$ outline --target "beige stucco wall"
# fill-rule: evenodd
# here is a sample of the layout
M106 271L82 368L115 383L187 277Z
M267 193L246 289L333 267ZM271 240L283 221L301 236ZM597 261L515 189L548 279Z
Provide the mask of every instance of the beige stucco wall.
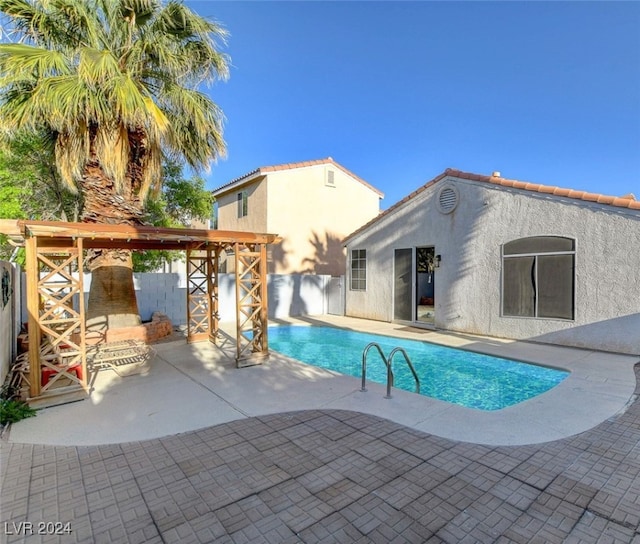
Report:
M338 275L344 274L345 264L345 254L342 239L374 217L379 213L379 195L335 166L328 164L281 171L269 174L268 197L269 201L267 222L269 230L279 234L283 239L281 247L274 250L275 273L292 273L296 272ZM334 186L327 186L327 175L329 170L334 171Z
M640 283L640 212L569 199L553 198L532 192L498 188L477 182L445 178L349 241L349 249L367 249L367 288L366 292L350 291L347 282L346 315L389 321L393 320L394 249L435 245L435 252L443 257L441 265L435 272L436 328L518 339L526 339L589 348L640 354L640 298L637 287ZM576 239L576 267L575 320L501 317L501 247L505 242L529 236L564 236ZM439 188L449 182L459 190L459 205L453 213L444 216L435 206Z
M322 164L272 172L249 185L244 186L249 192L249 215L243 218L237 218L237 194L242 188L237 188L218 198L218 228L222 230L236 230L277 233L282 239L281 243L270 248L270 272L279 274L298 273L309 273L333 275L343 275L345 268L345 252L342 241L347 235L378 215L380 198L376 192L334 165ZM334 172L334 186L327 186L327 174L330 169Z
M267 228L267 181L263 176L249 183L238 187L225 194L216 197L218 208L218 229L225 230L256 232L264 233L269 232ZM245 190L248 192L248 215L244 217L238 217L238 213L237 194Z

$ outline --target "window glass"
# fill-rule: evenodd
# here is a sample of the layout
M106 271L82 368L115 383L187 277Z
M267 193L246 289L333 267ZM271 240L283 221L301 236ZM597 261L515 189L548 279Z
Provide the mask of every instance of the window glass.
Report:
M574 305L573 301L574 287L574 255L542 255L537 258L537 273L539 288L538 317L574 319Z
M575 319L575 240L558 237L533 237L513 241L504 245L502 309L505 316L569 319ZM557 252L569 252L565 254L556 255L550 254Z
M519 257L519 258L504 259L503 284L503 311L505 315L527 317L533 317L535 314L535 283L534 279L535 269L535 257Z
M509 242L504 245L504 255L543 253L567 251L573 251L575 247L575 243L572 239L560 237L530 237Z
M366 290L366 250L361 249L359 250L352 250L351 255L351 290Z
M238 193L237 197L238 215L239 218L244 217L248 215L248 195L247 191L243 191Z

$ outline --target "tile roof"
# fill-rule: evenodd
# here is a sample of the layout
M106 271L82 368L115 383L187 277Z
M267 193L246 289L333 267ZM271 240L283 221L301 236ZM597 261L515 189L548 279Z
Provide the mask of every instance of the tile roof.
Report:
M254 177L265 175L270 172L274 172L286 170L326 164L330 164L338 168L377 194L382 198L384 194L364 180L338 163L331 157L326 158L300 162L260 167L241 176L213 190L213 193L222 192L227 188Z
M376 217L346 237L344 243L416 196L443 179L450 177L486 183L503 187L518 189L545 194L551 196L562 197L635 210L640 210L640 203L632 193L619 197L540 184L504 178L497 176L491 176L469 173L449 168L390 207L382 212Z

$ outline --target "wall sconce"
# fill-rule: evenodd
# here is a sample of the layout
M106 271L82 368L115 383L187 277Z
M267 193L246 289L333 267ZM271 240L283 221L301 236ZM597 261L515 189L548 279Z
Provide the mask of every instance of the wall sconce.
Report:
M438 268L440 267L441 259L441 255L439 254L437 255L435 255L434 262L434 268Z

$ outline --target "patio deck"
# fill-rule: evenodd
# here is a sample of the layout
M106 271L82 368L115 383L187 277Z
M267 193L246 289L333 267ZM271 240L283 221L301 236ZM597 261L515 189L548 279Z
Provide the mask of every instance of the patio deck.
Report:
M491 445L514 445L538 443L563 438L589 429L625 409L635 389L634 364L640 361L639 357L415 329L392 324L340 317L305 318L306 323L335 325L370 332L434 342L571 370L570 376L549 392L514 406L492 412L470 409L394 388L392 399L385 399L385 385L367 382L368 393L360 393L360 380L303 364L272 351L269 364L239 369L235 367L235 343L230 327L219 348L206 342L187 345L184 340L154 345L157 354L147 375L120 377L109 371L97 373L90 399L79 403L47 408L35 418L23 421L11 431L10 440L22 443L62 445L95 445L150 439L250 417L306 409L346 409L374 415L444 438Z
M537 423L539 406L534 403L527 414L536 430L514 435L518 416L502 418L507 431L500 435L498 419L483 432L464 419L473 411L458 412L459 421L437 401L415 406L417 395L398 391L393 400L384 400L384 386L360 394L358 380L300 366L289 359L275 356L268 366L236 369L208 345L158 345L158 357L148 376L105 379L89 401L51 408L31 420L20 421L1 442L3 538L8 542L264 542L271 543L352 542L640 542L640 402L636 401L640 365L632 372L636 358L573 350L557 352L554 365L585 370L562 395L585 393L590 400L568 413L573 426L554 424L549 435L565 433L561 439L545 442ZM71 532L57 537L31 535L23 522L31 522L35 533L39 522L68 522ZM64 421L69 431L65 445L44 445L38 442ZM589 427L599 394L607 401L600 420ZM547 346L521 344L530 356L546 354ZM468 348L488 340L451 336L448 341L465 343ZM499 352L517 349L513 344L490 340L492 348ZM420 412L413 423L398 422L409 412ZM440 425L437 433L418 428L424 425ZM544 398L561 411L567 404ZM181 423L184 433L166 435ZM530 435L537 443L503 444L526 440ZM610 371L599 375L596 360ZM437 435L458 433L462 441ZM423 337L432 333L399 331ZM384 418L371 412L386 409Z

